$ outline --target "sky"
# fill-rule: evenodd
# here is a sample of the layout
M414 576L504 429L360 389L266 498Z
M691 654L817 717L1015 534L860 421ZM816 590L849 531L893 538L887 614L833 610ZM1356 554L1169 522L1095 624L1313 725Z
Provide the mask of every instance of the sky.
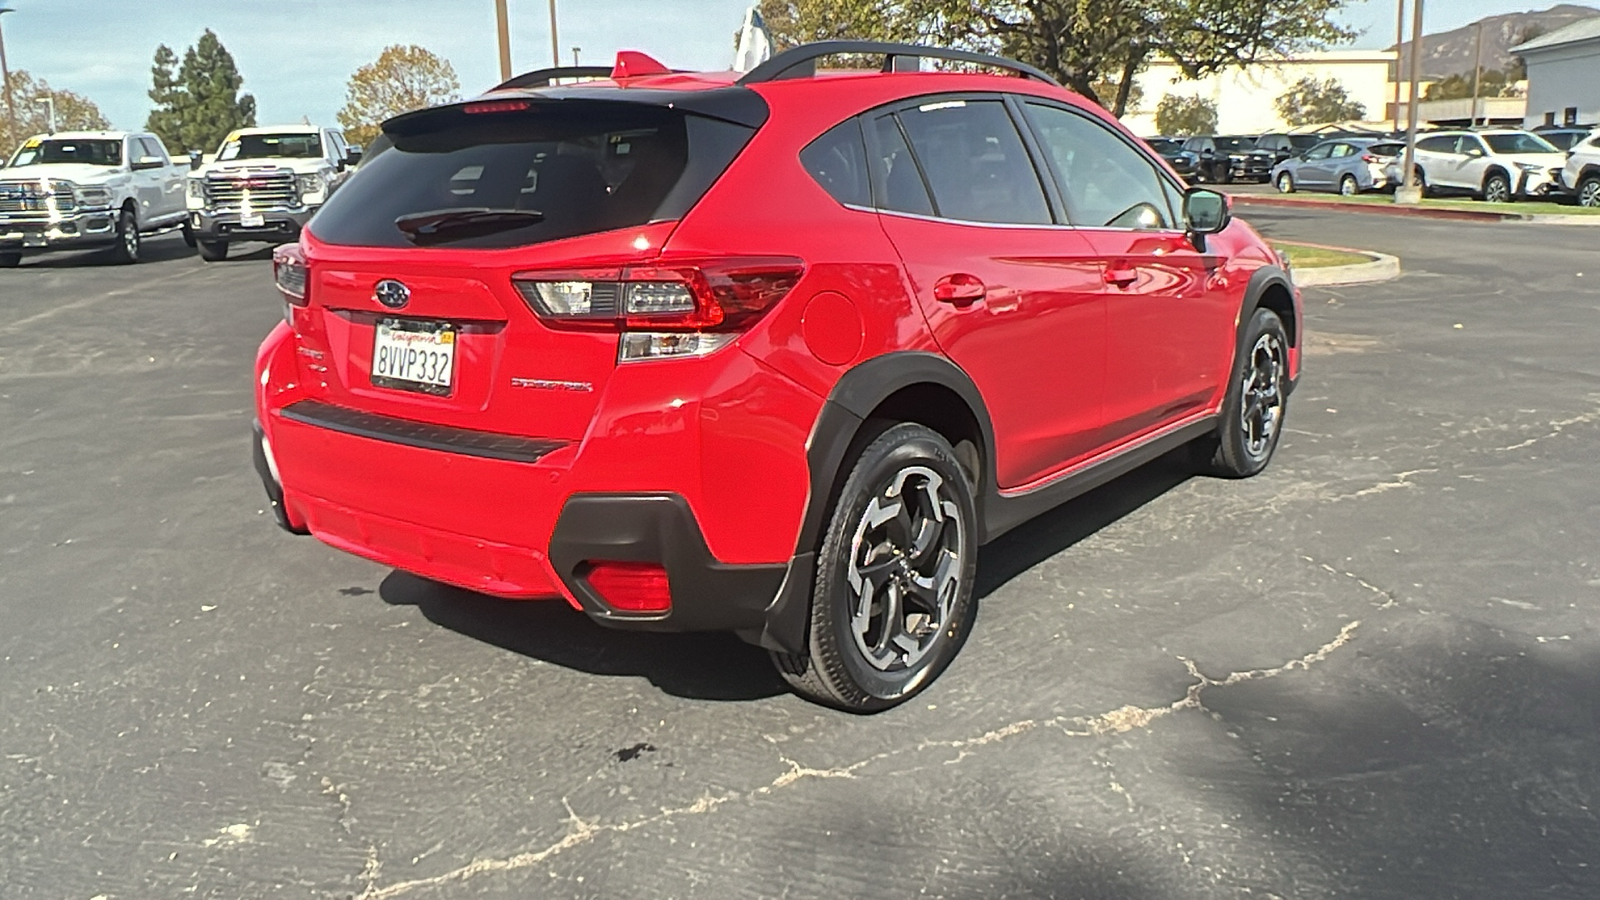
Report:
M89 97L121 128L141 128L149 111L150 66L156 45L166 43L180 55L209 26L234 56L245 81L244 90L256 96L260 124L298 122L304 117L317 124L333 124L349 75L392 43L419 44L451 60L467 95L492 87L498 80L493 0L0 0L16 10L0 18L9 65ZM584 64L610 63L618 49L641 49L675 68L726 69L731 63L734 35L751 0L556 0L563 64L571 64L571 47L580 47ZM549 0L510 0L513 70L524 71L551 64ZM1426 6L1425 30L1447 31L1491 14L1549 7L1558 0L1432 0ZM1381 48L1394 44L1395 0L1353 0L1342 19L1365 32L1355 48Z

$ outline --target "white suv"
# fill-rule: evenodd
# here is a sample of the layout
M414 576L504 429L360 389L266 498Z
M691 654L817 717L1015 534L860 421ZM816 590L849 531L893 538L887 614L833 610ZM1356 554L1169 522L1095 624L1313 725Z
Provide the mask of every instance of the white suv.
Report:
M1540 197L1560 189L1560 173L1566 162L1566 154L1535 134L1519 130L1437 131L1422 137L1417 142L1416 165L1421 183L1429 191L1468 191L1490 202L1508 202L1518 198ZM1400 175L1397 163L1391 175Z
M1561 176L1562 187L1576 196L1579 205L1589 208L1600 208L1600 129L1575 145L1568 153L1567 160Z

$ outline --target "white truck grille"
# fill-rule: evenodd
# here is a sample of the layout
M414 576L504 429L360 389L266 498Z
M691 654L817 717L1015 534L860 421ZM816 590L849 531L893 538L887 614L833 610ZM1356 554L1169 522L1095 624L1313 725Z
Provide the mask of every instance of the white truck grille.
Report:
M274 169L270 170L249 169L209 174L205 180L206 194L212 207L222 209L241 208L247 199L252 208L295 207L300 205L294 174L288 170Z

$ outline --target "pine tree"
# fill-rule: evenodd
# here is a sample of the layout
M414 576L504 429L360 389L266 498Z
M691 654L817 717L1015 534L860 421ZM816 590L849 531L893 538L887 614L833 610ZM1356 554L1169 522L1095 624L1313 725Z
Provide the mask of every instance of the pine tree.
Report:
M156 105L147 122L147 127L163 139L169 147L179 151L197 149L208 151L216 148L228 133L238 128L253 126L256 122L256 105L253 96L239 93L243 80L231 55L212 31L207 28L195 46L188 47L174 77L173 66L178 60L171 50L163 45L156 50L149 96Z
M152 88L147 93L156 106L149 115L145 126L147 130L156 134L169 148L185 148L181 139L181 125L183 117L182 105L185 98L177 83L175 70L178 60L172 49L162 43L156 50L152 70Z

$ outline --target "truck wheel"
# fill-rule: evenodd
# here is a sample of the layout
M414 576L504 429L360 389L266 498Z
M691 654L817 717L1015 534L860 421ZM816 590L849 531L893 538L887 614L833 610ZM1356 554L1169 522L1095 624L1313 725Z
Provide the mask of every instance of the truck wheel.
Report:
M198 253L202 260L209 262L217 262L226 260L229 252L229 244L224 241L206 241L202 240L197 242Z
M21 257L21 253L0 253L0 268L14 268L20 265Z
M197 245L197 241L192 227L187 222L181 228L183 241L189 247L194 249Z
M817 559L806 654L772 654L778 671L798 694L850 712L874 712L903 702L931 683L957 654L971 626L977 541L975 507L970 484L948 441L923 425L904 423L890 427L861 453L842 488Z
M1196 441L1192 446L1199 469L1220 477L1241 478L1257 475L1269 463L1281 436L1288 396L1288 341L1281 319L1271 310L1258 308L1250 321L1242 346L1244 350L1235 363L1217 432Z
M141 241L134 211L124 208L119 214L116 225L116 241L111 251L113 261L120 264L131 264L139 261Z

